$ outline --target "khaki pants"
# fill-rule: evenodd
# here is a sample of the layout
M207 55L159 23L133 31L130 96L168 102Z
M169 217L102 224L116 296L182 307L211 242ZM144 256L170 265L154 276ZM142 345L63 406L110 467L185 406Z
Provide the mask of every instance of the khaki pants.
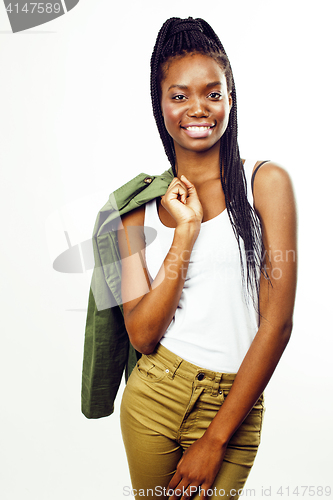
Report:
M216 373L196 366L182 359L159 344L154 353L150 355L143 355L132 372L124 392L121 407L121 424L135 498L160 499L167 499L166 488L176 469L177 464L185 450L194 442L202 436L227 396L236 375ZM254 461L260 441L260 437L264 408L262 395L242 424L230 440L223 463L209 494L210 499L224 498L236 500L241 493ZM199 500L198 493L191 498Z

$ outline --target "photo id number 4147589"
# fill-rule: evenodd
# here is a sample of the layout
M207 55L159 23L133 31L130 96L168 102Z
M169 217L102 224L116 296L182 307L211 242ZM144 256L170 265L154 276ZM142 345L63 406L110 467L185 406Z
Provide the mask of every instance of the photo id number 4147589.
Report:
M280 486L276 491L276 495L279 495L281 497L312 497L331 496L331 486L310 486L302 485L300 486L296 486L292 487L288 486ZM262 496L272 496L272 488L266 488L262 487Z
M21 6L17 3L9 3L6 8L7 12L11 13L16 12L16 13L20 12L28 14L29 13L37 13L41 14L46 13L48 14L55 13L57 14L60 13L61 7L61 3L53 3L47 2L49 3L39 2L38 3L32 2L28 2Z

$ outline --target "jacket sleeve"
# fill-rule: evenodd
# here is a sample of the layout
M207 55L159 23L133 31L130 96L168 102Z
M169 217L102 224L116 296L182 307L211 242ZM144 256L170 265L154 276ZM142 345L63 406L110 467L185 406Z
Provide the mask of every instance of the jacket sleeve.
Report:
M124 322L122 311L120 286L121 282L121 265L119 252L117 244L117 226L120 214L108 204L99 213L96 222L92 239L95 264L90 289L85 334L82 379L82 390L81 394L82 412L88 418L98 418L110 415L114 410L114 402L122 377L123 373L128 361L129 341ZM106 217L111 218L111 224L106 224Z
M92 240L95 264L90 289L85 334L83 363L81 400L82 412L89 419L105 417L113 413L114 409L114 403L124 371L126 382L140 355L130 343L124 322L121 299L121 259L118 246L117 231L119 220L119 212L107 203L98 215ZM115 198L110 194L111 201Z
M82 412L88 418L98 418L110 415L114 410L114 402L121 380L123 372L128 360L129 341L127 333L124 325L122 313L119 307L108 308L101 310L97 309L96 304L92 290L90 290L88 308L85 336L82 381Z
M118 305L99 310L96 304L94 294L91 287L89 295L88 309L85 334L81 397L82 407L82 413L89 419L101 418L112 414L114 410L114 403L124 371L126 383L129 376L141 354L136 351L130 343L124 323L122 311ZM104 291L110 294L107 284ZM95 268L95 274L99 272L99 268ZM99 279L99 287L102 281Z

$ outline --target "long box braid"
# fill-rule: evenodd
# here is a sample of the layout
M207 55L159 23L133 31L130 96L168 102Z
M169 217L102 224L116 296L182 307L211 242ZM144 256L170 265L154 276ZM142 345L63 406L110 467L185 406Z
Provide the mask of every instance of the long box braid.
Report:
M165 151L175 176L177 175L175 166L176 160L173 140L165 128L160 102L161 94L161 83L165 66L172 58L192 53L200 53L212 57L223 68L226 78L228 91L231 89L232 105L227 128L220 141L220 173L222 188L225 195L226 207L237 242L240 254L243 285L246 277L247 293L252 297L255 308L259 308L257 302L259 290L260 274L262 270L262 258L264 250L262 242L260 220L247 200L247 186L237 140L237 107L236 92L230 63L221 41L208 23L200 18L194 19L190 17L186 19L173 17L167 20L159 31L151 59L151 75L150 82L153 113ZM244 263L239 239L243 240L246 258L246 272L244 272Z

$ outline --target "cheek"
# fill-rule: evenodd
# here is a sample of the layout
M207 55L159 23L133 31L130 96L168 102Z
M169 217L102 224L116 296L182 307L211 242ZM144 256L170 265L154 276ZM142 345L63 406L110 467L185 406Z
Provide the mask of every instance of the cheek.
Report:
M217 118L221 121L225 121L223 120L228 119L229 111L228 106L225 104L224 104L216 110L216 112Z
M171 104L166 104L162 106L162 111L165 125L169 133L169 129L171 129L175 126L177 126L179 122L180 116L179 110L175 109L175 107Z
M216 110L216 118L220 124L220 127L225 129L228 123L229 117L229 111L230 111L228 106L224 106Z

